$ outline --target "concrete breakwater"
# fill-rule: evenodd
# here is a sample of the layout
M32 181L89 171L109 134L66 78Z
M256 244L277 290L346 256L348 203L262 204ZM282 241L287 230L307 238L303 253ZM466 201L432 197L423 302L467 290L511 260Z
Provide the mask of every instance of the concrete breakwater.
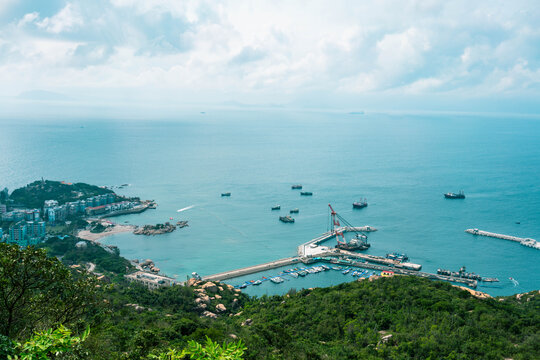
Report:
M266 263L261 264L238 269L224 272L203 277L203 281L221 281L250 274L259 272L297 263L301 262L299 257L290 257L286 258L277 260Z
M534 239L528 238L522 238L514 236L495 233L485 231L481 230L474 228L476 229L468 229L464 231L473 235L477 235L489 237L502 239L517 242L524 246L534 248L540 250L540 243Z

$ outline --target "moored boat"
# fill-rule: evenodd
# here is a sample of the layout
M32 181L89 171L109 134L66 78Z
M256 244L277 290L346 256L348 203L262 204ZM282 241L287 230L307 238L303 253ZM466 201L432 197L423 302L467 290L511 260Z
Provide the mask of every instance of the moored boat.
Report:
M299 209L297 208L293 209L291 209L290 212L291 214L295 213L299 213Z
M271 210L280 210L281 206L280 208L280 205L276 205L272 207Z
M292 185L291 188L291 189L295 190L302 189L302 185L300 184L294 184L296 185Z
M230 197L231 195L231 193L229 192L224 192L226 193L221 193L221 196L224 197Z
M258 285L262 284L262 281L261 280L257 280L253 282L253 285Z
M280 215L279 220L285 223L294 223L295 221L291 216L287 215L288 216L281 216Z
M311 196L314 194L311 192L303 191L305 192L301 192L300 195L303 196Z

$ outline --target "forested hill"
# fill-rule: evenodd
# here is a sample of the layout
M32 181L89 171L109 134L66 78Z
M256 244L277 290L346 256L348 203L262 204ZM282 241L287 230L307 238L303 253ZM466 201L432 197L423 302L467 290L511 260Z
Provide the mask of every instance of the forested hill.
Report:
M529 293L497 298L478 299L466 291L448 284L415 277L399 276L351 282L332 287L291 291L283 296L266 296L251 299L226 285L190 281L193 286L175 286L153 290L125 281L122 275L131 267L117 252L102 251L94 246L77 247L75 238L53 238L44 244L47 251L33 248L21 249L16 246L0 243L0 299L9 306L0 306L0 354L19 354L25 349L12 341L31 342L32 330L55 328L61 323L79 335L89 326L91 334L78 346L65 348L78 359L150 359L154 355L189 348L189 342L206 343L207 337L220 344L243 342L247 347L246 353L229 359L527 359L537 359L540 352L540 292L536 290ZM92 262L106 276L91 280L95 276L84 270ZM186 359L190 357L164 355L158 359ZM58 257L66 264L74 265L71 276ZM196 358L215 359L220 357L191 357Z
M113 193L112 190L84 183L71 183L47 180L42 181L40 180L29 184L24 187L14 190L10 197L15 204L22 205L28 208L41 208L45 200L57 200L60 205L69 202L79 200L98 195Z
M414 277L398 276L391 278L382 278L371 282L367 281L348 283L333 287L304 290L292 296L260 298L246 307L241 319L235 322L236 334L246 341L250 358L265 359L269 358L298 359L504 359L537 359L540 352L540 296L538 290L525 295L493 299L476 299L468 293L447 283L431 281ZM248 318L252 320L250 326L238 326Z

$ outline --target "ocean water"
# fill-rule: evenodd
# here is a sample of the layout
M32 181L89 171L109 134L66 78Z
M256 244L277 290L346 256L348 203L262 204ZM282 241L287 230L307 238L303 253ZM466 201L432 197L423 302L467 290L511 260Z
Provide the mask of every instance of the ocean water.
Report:
M152 259L167 274L182 280L193 271L205 275L295 255L297 246L327 230L329 203L353 225L372 225L380 231L369 234L369 254L380 255L395 251L407 253L411 262L422 264L424 271L434 272L438 268L456 270L465 265L468 271L501 279L500 283L479 286L478 290L495 295L506 295L540 288L540 252L509 241L468 235L464 229L474 228L540 240L540 119L497 116L449 115L364 114L269 111L215 111L186 113L171 121L69 120L3 120L0 124L0 187L7 186L12 190L40 178L106 185L132 184L118 193L157 200L158 209L113 219L118 222L142 225L181 219L189 221L190 226L162 236L146 237L127 233L110 236L103 242L118 245L126 258ZM334 270L275 285L269 282L245 290L252 295L283 293L291 289L326 286L353 279ZM293 208L301 209L294 224L280 223L277 217ZM443 193L464 189L466 200L444 200ZM315 194L311 197L302 197L289 187L297 182ZM228 281L233 284L277 273L280 269ZM361 210L352 210L352 202L364 197L368 198L369 206ZM281 204L281 212L269 210L273 204ZM233 193L229 199L219 196L225 191ZM520 284L516 287L508 277L516 278ZM191 209L178 213L178 209L194 205Z

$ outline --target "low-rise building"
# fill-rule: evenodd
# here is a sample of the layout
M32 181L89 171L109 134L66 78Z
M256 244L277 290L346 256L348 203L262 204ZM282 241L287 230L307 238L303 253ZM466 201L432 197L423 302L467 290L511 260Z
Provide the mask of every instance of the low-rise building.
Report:
M149 273L141 271L138 271L132 274L125 275L125 278L131 281L137 282L142 284L151 289L156 289L162 287L166 287L171 286L175 284L175 279L168 277Z

